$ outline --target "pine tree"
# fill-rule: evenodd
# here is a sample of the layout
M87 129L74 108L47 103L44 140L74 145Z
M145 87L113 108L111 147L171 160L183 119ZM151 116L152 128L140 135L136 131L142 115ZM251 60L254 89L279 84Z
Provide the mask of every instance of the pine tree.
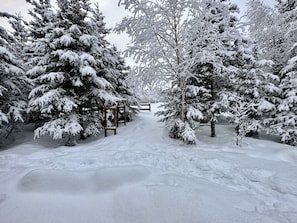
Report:
M111 31L105 28L105 23L102 22L104 18L99 8L99 4L95 4L95 6L92 10L91 26L92 26L94 36L101 36L100 41L102 41L101 45L106 47L106 51L104 52L104 56L102 59L105 66L106 74L104 75L105 79L111 83L114 90L114 94L126 101L126 110L128 118L131 119L136 114L137 110L132 107L132 105L137 105L138 101L132 91L129 87L127 82L127 78L129 69L125 64L124 58L122 57L120 53L115 46L109 44L104 37Z
M16 40L14 44L11 45L14 55L18 58L20 63L21 63L23 68L26 73L26 74L30 67L28 64L29 55L27 53L28 47L29 45L28 24L25 20L24 22L22 15L17 15L13 17L9 20L9 22L13 30L12 34ZM33 86L33 84L29 79L27 75L26 76L27 81L29 81L27 85L25 85L21 86L21 90L23 93L24 97L28 102L28 96ZM26 111L25 117L26 121L25 120L26 124L30 118L30 117Z
M137 106L139 105L138 103L138 99L133 91L130 87L128 83L128 77L130 70L131 69L127 66L125 64L124 58L120 57L120 52L115 48L117 47L113 47L111 48L113 57L112 55L113 60L111 66L111 68L108 73L112 73L115 78L114 80L110 80L113 84L114 88L118 95L126 101L126 113L127 117L129 120L133 119L133 118L138 111Z
M195 76L190 80L195 86L199 87L199 93L196 99L200 105L204 116L207 121L210 121L211 127L211 138L216 136L215 124L220 113L228 108L229 103L228 100L231 100L232 92L233 91L232 86L230 86L232 74L238 72L239 66L238 58L236 58L239 49L243 48L242 37L236 26L238 21L234 14L234 13L238 12L238 7L234 4L229 3L229 1L204 1L198 14L193 21L193 26L191 34L192 42L190 46L190 55L192 66L191 71Z
M50 0L37 0L39 1L31 0L25 0L31 4L33 8L29 10L29 14L32 18L29 24L29 37L30 43L26 49L26 53L29 57L26 65L32 68L33 67L38 65L38 63L43 57L46 53L46 49L48 49L43 46L47 44L46 39L46 35L52 31L54 27L57 16L52 7ZM35 77L35 72L33 71L28 74L33 78Z
M1 134L5 133L5 137L7 137L14 131L18 128L19 124L24 122L24 115L26 111L27 102L26 95L24 91L29 85L29 81L26 77L21 61L16 53L14 47L19 45L18 44L17 40L6 30L2 27L0 27L0 92L0 130ZM0 16L8 18L16 19L16 17L7 13L0 13Z
M55 21L57 17L49 0L26 0L33 7L29 10L29 14L32 18L28 25L28 43L25 47L25 54L27 58L25 62L25 65L27 68L26 74L32 81L44 72L44 68L42 67L43 59L46 54L48 49L47 45L46 34L50 33L53 29L55 25ZM37 126L41 125L46 119L46 116L41 114L41 111L36 110L34 111L30 110L28 114L29 118L29 122L33 123ZM34 80L32 84L37 84Z
M277 2L276 7L280 13L293 12L295 9L296 11L297 3L295 0L276 0Z
M276 108L277 96L280 90L277 86L279 82L279 77L269 72L268 68L273 66L273 62L269 60L258 60L256 50L254 47L253 52L247 53L248 57L244 56L245 59L241 61L242 66L241 67L234 77L233 81L237 97L233 104L231 111L234 113L234 122L237 124L236 129L237 139L242 139L242 137L247 135L252 136L257 136L261 131L266 129L268 120L276 113Z
M83 138L87 136L98 134L102 130L103 115L99 108L109 104L114 104L119 99L112 84L107 79L108 75L106 61L112 58L107 59L110 55L105 36L108 32L104 26L103 17L99 15L98 19L94 19L93 11L88 0L59 0L56 16L53 22L41 24L40 29L49 31L36 45L41 47L39 47L42 58L38 65L32 68L30 74L35 73L36 77L34 79L36 86L30 94L29 112L39 112L48 120L43 125L35 130L35 137L39 137L46 134L50 134L55 139L66 139L66 145L74 145L76 137L80 135Z
M272 131L277 134L281 135L281 141L288 144L292 145L297 146L297 79L297 15L297 5L296 1L286 0L288 1L278 1L277 7L283 18L282 22L284 27L286 27L286 32L284 36L285 40L284 44L286 47L284 48L286 55L287 63L280 72L281 79L280 83L281 93L279 100L278 108L278 112L275 118L272 118L271 125Z
M13 30L12 33L16 41L15 42L11 48L13 49L17 57L22 60L22 63L26 62L25 47L28 42L28 26L27 22L23 20L22 16L19 14L15 16L11 16L9 22Z

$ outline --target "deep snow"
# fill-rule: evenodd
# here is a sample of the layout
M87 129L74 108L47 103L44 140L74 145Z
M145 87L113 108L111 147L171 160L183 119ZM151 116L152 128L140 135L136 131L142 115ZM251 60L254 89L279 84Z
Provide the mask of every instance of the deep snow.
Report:
M243 223L278 223L297 222L297 149L265 139L246 139L243 148L236 148L231 126L218 125L218 138L209 138L209 127L206 126L197 131L198 145L188 147L179 141L169 139L163 125L153 114L158 107L154 104L152 112L143 111L131 122L120 126L115 137L110 131L107 139L101 136L86 141L75 147L60 147L46 137L33 141L31 133L21 132L16 145L0 152L0 223L7 223L118 223L232 223L236 222Z

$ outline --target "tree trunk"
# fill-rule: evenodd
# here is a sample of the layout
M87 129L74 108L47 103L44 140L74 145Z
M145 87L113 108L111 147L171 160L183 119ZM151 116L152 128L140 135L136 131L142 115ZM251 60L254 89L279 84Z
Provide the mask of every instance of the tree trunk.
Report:
M216 135L215 122L214 117L212 117L211 122L211 137L216 137Z
M78 108L78 111L80 116L79 123L83 128L80 132L80 139L83 140L87 139L86 134L85 136L85 131L84 131L85 129L83 119L84 114L85 116L84 112L83 107L81 104Z
M68 147L73 146L77 145L77 143L74 137L74 136L69 135L66 142L65 141L65 146L70 146Z
M216 120L215 119L215 114L213 111L211 119L211 137L216 137L216 133L215 124ZM215 101L215 97L214 84L213 79L211 82L211 92L213 104Z
M181 98L182 96L181 101L181 118L182 122L185 122L185 102L186 104L185 99L185 85L183 80L181 80L181 85L180 83L181 87L180 85L181 89L181 95L182 93Z

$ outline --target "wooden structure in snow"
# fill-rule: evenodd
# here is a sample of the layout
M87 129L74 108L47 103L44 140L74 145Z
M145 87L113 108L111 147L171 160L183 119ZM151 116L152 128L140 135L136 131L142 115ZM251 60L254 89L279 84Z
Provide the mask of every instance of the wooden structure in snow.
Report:
M124 123L125 126L126 124L126 119L127 121L126 114L126 100L124 99L117 102L115 106L105 107L103 108L104 118L104 127L105 137L107 137L107 131L113 131L115 136L117 133L117 128L119 125L119 123Z
M105 138L107 135L107 131L110 130L114 131L114 135L116 135L117 121L117 107L113 106L115 107L105 107L103 108L104 118L104 126Z
M126 100L120 100L122 101L118 101L117 104L117 125L118 127L119 123L124 123L125 126L126 124L127 119L126 110Z
M147 110L151 112L151 104L149 103L140 103L140 110Z

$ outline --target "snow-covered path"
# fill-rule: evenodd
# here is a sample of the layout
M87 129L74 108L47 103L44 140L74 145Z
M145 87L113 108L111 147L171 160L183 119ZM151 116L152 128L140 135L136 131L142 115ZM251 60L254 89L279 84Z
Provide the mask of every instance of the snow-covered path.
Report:
M269 141L252 139L247 139L248 144L241 148L236 148L232 139L232 130L225 126L218 126L218 136L215 140L208 137L208 129L204 128L197 133L201 143L195 146L186 146L179 142L168 138L166 130L153 114L156 104L152 113L142 111L135 121L119 128L116 136L110 133L107 138L100 137L82 143L75 147L56 147L50 140L34 141L25 135L21 140L22 144L0 152L0 223L30 223L65 222L78 223L82 222L93 223L141 223L146 222L159 223L220 223L241 222L293 223L297 221L297 152L294 148Z

